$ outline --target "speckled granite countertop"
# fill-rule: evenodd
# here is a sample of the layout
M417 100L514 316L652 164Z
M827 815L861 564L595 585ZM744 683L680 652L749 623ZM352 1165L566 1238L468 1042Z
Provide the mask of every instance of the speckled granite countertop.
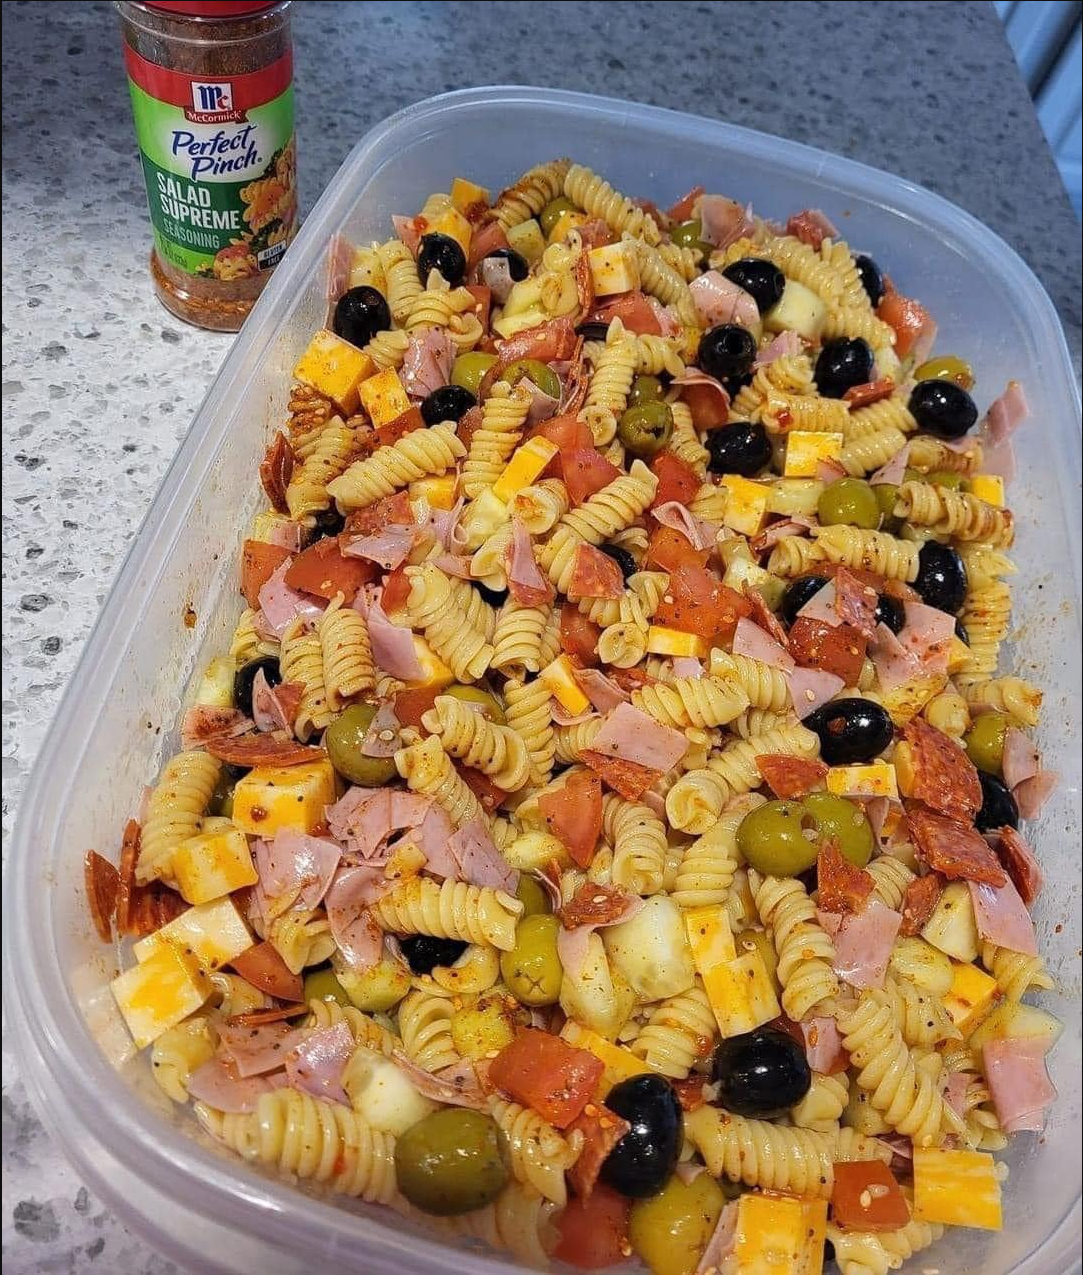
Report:
M446 90L484 83L546 83L720 116L889 168L956 201L1003 235L1036 270L1057 305L1078 360L1080 233L991 4L640 4L307 3L294 6L303 202L309 206L357 139L384 116L413 101ZM147 221L114 15L105 3L4 4L4 462L3 823L5 843L24 779L106 590L174 450L230 341L185 327L156 305L146 269ZM6 1271L164 1272L176 1269L130 1235L82 1185L40 1129L5 1046L3 1094L3 1257Z

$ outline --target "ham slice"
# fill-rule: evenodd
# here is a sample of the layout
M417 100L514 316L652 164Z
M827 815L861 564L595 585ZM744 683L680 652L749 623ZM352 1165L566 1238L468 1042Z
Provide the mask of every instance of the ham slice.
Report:
M838 622L849 625L865 636L870 638L875 634L876 624L874 616L879 600L876 590L860 580L844 566L840 566L834 578L834 605Z
M344 235L336 234L332 238L328 248L327 264L326 297L328 304L328 320L325 326L329 328L333 326L334 307L347 288L353 261L354 247Z
M835 952L834 968L839 977L856 989L882 988L894 942L902 922L901 914L888 908L878 900L870 900L861 910L844 917L834 938Z
M730 401L730 395L720 381L695 367L686 367L670 384L682 388L695 387L707 397L707 404L711 406L711 415L724 421L728 416Z
M649 295L646 299L648 309L653 313L659 335L670 337L679 336L683 330L683 325L678 315L671 306L664 305L655 297Z
M413 831L421 827L433 805L431 799L417 794L384 788L372 789L355 786L326 811L328 826L333 836L345 844L350 852L371 863L385 862L388 842L396 833Z
M1004 734L1002 771L1005 784L1012 790L1041 771L1040 754L1028 736L1016 727L1009 727Z
M346 963L358 973L364 973L379 962L383 948L383 933L368 909L368 904L376 900L389 886L380 867L365 864L341 867L327 893L325 907L332 934Z
M419 527L390 524L378 532L352 539L342 549L343 556L361 558L375 562L387 570L393 570L405 561L417 543Z
M592 707L577 713L571 713L554 698L550 699L550 711L553 721L560 726L565 726L577 725L594 718L600 715Z
M947 673L950 648L955 631L955 617L938 609L916 601L906 600L904 604L905 625L898 635L899 644L912 654L925 672Z
M484 1110L487 1106L487 1098L481 1087L475 1066L467 1059L438 1073L431 1073L416 1065L400 1049L392 1053L392 1058L396 1065L408 1078L419 1093L430 1100L447 1105L476 1110Z
M989 834L987 838L991 843L1001 863L1026 906L1032 908L1043 888L1043 876L1034 852L1018 831L1007 825L996 833Z
M258 840L254 843L255 862L259 877L255 892L264 920L268 922L293 907L308 909L316 907L325 896L340 862L341 850L334 842L310 836L290 827L278 830L272 841Z
M720 324L736 324L750 329L759 322L759 310L753 297L718 271L710 270L688 284L697 310L705 326L710 327Z
M915 655L903 645L887 625L880 623L876 630L867 652L874 663L882 691L891 691L913 680L921 670L921 666Z
M361 745L361 751L364 756L380 758L392 757L401 745L400 733L401 725L395 711L394 701L387 701L379 706L367 730Z
M943 1089L943 1097L945 1102L958 1117L965 1117L966 1111L965 1101L968 1088L974 1077L972 1073L964 1072L955 1072L949 1075Z
M772 636L746 616L742 616L738 621L735 630L732 645L732 653L754 659L789 674L795 667L795 660Z
M432 559L433 564L447 575L466 580L474 579L471 573L471 557L447 553L443 553Z
M834 579L829 579L799 610L797 615L819 621L836 628L842 622L836 604L836 588Z
M629 702L630 695L599 669L587 668L573 670L573 675L578 685L599 713L609 713L620 704Z
M751 205L742 205L736 201L721 195L705 194L699 199L697 212L701 223L701 240L715 247L724 248L752 232L754 228Z
M475 231L471 239L468 260L468 266L471 270L476 266L487 256L499 248L505 248L509 246L504 231L498 222L493 221Z
M261 587L258 594L261 614L265 623L279 640L292 622L300 616L308 620L318 619L326 606L326 601L316 599L312 596L295 590L285 583L285 577L294 559L288 558L278 567Z
M658 522L663 525L677 531L687 539L692 549L699 551L708 550L714 547L717 531L712 523L693 516L686 506L675 500L670 500L652 508L651 512Z
M352 1033L348 1024L342 1021L334 1026L307 1029L285 1059L286 1073L292 1087L320 1099L349 1105L349 1099L342 1086L343 1071L355 1047Z
M187 1088L189 1096L217 1110L230 1114L245 1114L253 1112L261 1095L289 1085L289 1079L284 1071L268 1075L256 1075L246 1078L241 1077L229 1060L219 1055L205 1062L190 1075Z
M520 519L512 518L512 536L506 551L508 589L514 599L522 606L537 607L551 601L554 596L553 588L538 566L529 532Z
M477 272L478 279L481 284L490 288L494 302L501 306L505 304L514 284L507 258L490 256L479 261Z
M1033 922L1022 899L1009 878L1002 886L997 886L971 880L967 882L973 904L978 933L983 939L1015 952L1035 956L1038 952Z
M983 1063L987 1082L1001 1127L1008 1134L1024 1131L1040 1132L1043 1126L1045 1109L1055 1099L1057 1092L1048 1075L1043 1045L1040 1040L1014 1039L997 1039L986 1042L983 1048Z
M583 542L576 547L568 589L568 596L573 599L588 598L611 599L615 600L623 597L625 590L622 572L615 560L600 550Z
M448 848L459 868L458 879L477 886L486 886L514 894L518 885L519 873L506 862L493 842L487 821L481 816L476 816L456 830L447 841Z
M257 670L253 680L252 693L253 717L256 728L262 732L283 731L291 733L304 689L300 683L287 683L272 687L269 683L262 667Z
M991 405L981 423L976 435L983 445L982 471L986 473L999 476L1008 484L1014 479L1017 468L1011 436L1020 423L1030 414L1021 385L1018 381L1011 381L1002 395Z
M801 354L804 349L804 344L799 334L793 331L786 330L775 337L757 353L753 365L754 369L768 365L779 358Z
M845 685L843 679L832 673L822 670L795 665L787 674L794 711L799 719L803 720L820 707L832 699Z
M781 539L792 536L806 536L813 526L817 525L815 521L800 516L785 519L772 523L750 541L750 547L755 555L761 555L776 545Z
M671 667L674 676L678 678L699 678L705 676L705 671L702 661L695 657L687 657L680 656L671 658Z
M417 656L411 630L392 623L383 610L379 600L370 600L367 609L366 618L374 661L383 672L406 681L420 681L424 675Z
M1042 770L1022 782L1013 789L1013 795L1016 801L1021 817L1025 819L1033 819L1038 817L1044 804L1056 789L1059 779L1057 772Z
M592 744L592 750L612 758L631 762L647 769L666 773L681 760L689 746L683 732L662 725L647 714L629 704L621 703L609 714Z
M412 335L409 341L400 373L400 377L407 392L412 398L423 399L436 390L448 384L455 355L455 349L446 331L437 327L430 327Z
M254 722L238 710L197 704L186 710L181 727L181 743L184 750L199 749L210 740L236 737L247 733L253 728Z
M733 1255L737 1241L738 1203L735 1199L724 1205L714 1230L700 1258L693 1275L713 1275L729 1267L728 1259Z
M527 418L527 425L535 425L553 417L560 406L561 400L547 393L528 378L524 377L519 383L530 393L531 400Z
M871 485L901 485L904 479L909 456L910 444L908 443L897 452L882 466L871 475L868 480Z
M846 476L846 471L840 462L834 459L822 459L817 461L815 478L826 485Z
M840 238L840 232L820 209L806 209L790 216L786 224L786 234L795 237L818 251L825 238L836 239Z
M220 1052L228 1058L240 1077L247 1078L278 1070L284 1066L287 1053L302 1039L302 1033L289 1027L286 1022L276 1022L263 1025L247 1026L227 1022L219 1025Z
M299 553L303 547L306 530L300 523L293 521L278 521L267 532L267 542L284 549L293 554Z
M846 1069L848 1061L835 1020L827 1016L817 1016L802 1021L799 1025L804 1039L807 1060L811 1069L822 1075L830 1075Z

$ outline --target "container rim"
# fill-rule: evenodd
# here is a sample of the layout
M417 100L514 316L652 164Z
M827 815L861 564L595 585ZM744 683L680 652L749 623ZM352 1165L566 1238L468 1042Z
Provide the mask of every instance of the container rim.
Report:
M59 831L59 803L50 803L46 757L85 751L93 734L93 722L69 729L65 723L81 685L100 685L103 667L130 633L126 598L150 587L165 565L150 566L148 550L154 541L173 543L191 497L183 495L181 476L206 474L228 425L231 395L259 366L276 336L276 325L257 321L284 309L323 264L326 242L315 227L341 225L357 200L333 178L252 312L232 346L194 418L149 507L61 699L26 784L12 836L3 901L3 990L14 1045L32 1101L67 1155L112 1205L124 1210L73 1134L81 1129L135 1176L157 1183L183 1169L186 1204L209 1215L221 1214L223 1203L265 1238L292 1253L295 1234L291 1216L300 1197L294 1189L269 1179L235 1175L224 1160L164 1120L148 1139L145 1111L93 1039L61 975L49 920L49 884L44 879L34 847L54 845ZM633 105L638 117L670 131L693 121L719 143L807 179L810 162L820 181L826 160L838 171L838 187L938 233L950 244L981 252L1026 307L1048 361L1044 374L1063 382L1079 411L1079 392L1063 331L1050 298L1030 268L1006 242L962 208L912 182L854 160L748 128L672 110L570 91L510 85L466 89L431 97L400 110L367 132L344 160L340 174L395 137L404 126L416 129L430 119L480 107L557 106L620 123ZM437 1240L396 1231L396 1220L375 1221L305 1195L305 1209L346 1253L363 1240L368 1254L393 1262L422 1255L431 1271L461 1272L463 1253ZM1015 1268L1018 1275L1080 1270L1078 1246L1080 1199L1053 1226L1040 1247ZM1074 470L1060 477L1066 510L1079 507L1078 453ZM494 1271L518 1269L478 1252L469 1259ZM108 1111L108 1121L92 1129L87 1112ZM1077 559L1074 597L1078 622L1080 587Z

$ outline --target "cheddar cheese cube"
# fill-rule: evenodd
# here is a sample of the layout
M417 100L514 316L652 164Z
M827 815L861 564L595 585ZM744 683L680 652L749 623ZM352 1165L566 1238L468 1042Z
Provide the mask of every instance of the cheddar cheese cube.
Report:
M425 501L430 509L450 510L455 506L458 479L456 472L450 472L443 475L424 477L409 484L408 493L412 501Z
M562 242L571 231L586 223L589 219L586 214L575 210L567 210L560 215L549 232L548 239L549 244Z
M767 485L747 479L739 475L728 474L722 477L721 484L726 488L727 496L723 517L724 525L747 536L754 536L760 531L767 513L767 504L771 489Z
M411 405L406 391L395 369L387 368L369 377L360 384L358 392L361 404L375 427L389 423L408 411Z
M726 1039L749 1032L780 1015L781 1010L772 979L758 950L752 949L726 963L713 966L703 974L704 987L722 1037Z
M707 641L702 637L664 626L650 625L648 629L646 649L649 653L679 657L683 656L703 658L707 655Z
M773 1193L745 1192L739 1198L733 1254L734 1275L821 1275L824 1257L828 1203L827 1199L808 1199Z
M972 963L953 960L953 981L951 989L943 1002L953 1022L966 1037L981 1023L984 1017L995 1007L998 990L996 980Z
M535 264L542 256L546 246L546 240L537 219L528 219L525 223L507 229L506 234L509 246L525 258L529 264Z
M254 518L247 538L265 543L282 543L282 536L292 536L299 530L298 525L286 516L272 510L267 510L259 513Z
M830 767L826 779L826 786L828 791L838 796L867 798L880 797L899 798L895 766L884 761L866 764Z
M505 468L491 488L493 496L505 503L525 487L533 483L541 474L559 450L556 444L539 436L526 441L514 452Z
M971 477L968 481L969 490L971 494L989 504L999 508L1004 506L1005 496L1003 478L997 475L979 474Z
M902 727L920 712L927 702L941 692L947 684L947 674L929 673L919 675L908 681L881 693L881 702L891 718L895 726Z
M953 634L947 646L948 663L947 670L949 674L953 674L961 670L967 663L970 657L970 648L957 636Z
M247 834L271 838L280 828L293 828L305 833L312 833L316 826L323 821L325 808L337 799L335 772L329 760L324 758L301 765L286 767L254 767L235 784L232 818L237 827Z
M694 965L700 974L713 967L736 959L737 952L727 910L721 905L710 905L686 910L684 914L685 925Z
M636 290L640 287L640 272L638 259L632 244L623 241L592 249L587 254L596 296L606 296Z
M450 196L453 207L459 212L465 215L473 208L480 204L489 205L489 191L476 183L460 177L455 177L451 185Z
M841 452L844 438L841 433L827 432L793 431L787 435L783 475L790 477L815 478L819 462L837 459Z
M415 653L422 670L421 677L415 681L409 681L405 684L412 688L433 687L442 688L455 681L454 673L440 658L420 635L414 634L413 639Z
M375 366L368 354L323 328L314 335L307 349L294 368L293 375L295 379L315 389L329 398L344 415L352 415L357 409L359 398L359 386L375 372Z
M203 706L229 709L234 707L233 693L236 664L231 656L217 656L210 661L198 686L194 703Z
M562 654L539 672L538 677L549 690L551 694L569 714L576 714L587 711L590 707L590 701L580 688L574 677L572 664L568 655Z
M211 983L194 956L168 941L157 943L145 961L119 975L111 984L112 993L137 1047L141 1050L163 1033L200 1008L211 992Z
M132 950L140 964L149 961L160 944L171 944L194 959L202 970L210 972L222 967L250 948L254 941L246 923L232 899L227 897L190 908L156 932L138 941Z
M457 208L450 206L433 218L424 218L423 234L438 233L446 235L455 240L462 247L464 254L468 254L472 235L472 225Z
M827 317L827 307L818 295L805 286L792 279L787 279L781 299L763 315L763 326L768 332L779 333L788 330L793 330L810 342L818 342Z
M569 1045L587 1051L604 1063L605 1068L593 1097L602 1102L612 1087L622 1081L656 1069L627 1049L608 1041L597 1032L581 1026L572 1019L568 1019L561 1032L561 1038Z
M1002 1228L1001 1192L996 1163L990 1154L976 1151L915 1147L913 1151L913 1216L915 1220L929 1223L997 1230Z
M182 897L191 904L202 904L229 894L233 891L257 883L258 877L246 836L241 831L232 828L224 831L200 833L181 842L174 853L173 870Z

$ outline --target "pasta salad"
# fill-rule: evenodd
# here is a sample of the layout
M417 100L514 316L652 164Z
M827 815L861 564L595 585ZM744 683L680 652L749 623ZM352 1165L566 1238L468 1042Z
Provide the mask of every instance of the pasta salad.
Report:
M1018 825L1036 816L1056 783L1032 742L1042 691L998 666L1010 619L1012 442L1027 405L1014 381L980 415L969 365L935 350L936 321L815 209L778 223L698 185L667 210L623 195L592 170L562 158L535 166L497 196L460 177L379 243L331 245L328 320L297 361L288 413L259 466L266 501L240 551L241 612L228 650L211 659L180 725L180 744L124 832L118 865L87 851L87 898L101 940L132 939L133 962L111 984L116 1003L163 1091L236 1155L318 1190L377 1204L540 1268L554 1261L595 1269L636 1257L657 1275L816 1275L833 1260L843 1275L894 1270L953 1226L1001 1229L1002 1152L1012 1135L1040 1131L1054 1092L1044 1062L1060 1023L1025 997L1051 988L1030 914L1043 884L1040 866Z

